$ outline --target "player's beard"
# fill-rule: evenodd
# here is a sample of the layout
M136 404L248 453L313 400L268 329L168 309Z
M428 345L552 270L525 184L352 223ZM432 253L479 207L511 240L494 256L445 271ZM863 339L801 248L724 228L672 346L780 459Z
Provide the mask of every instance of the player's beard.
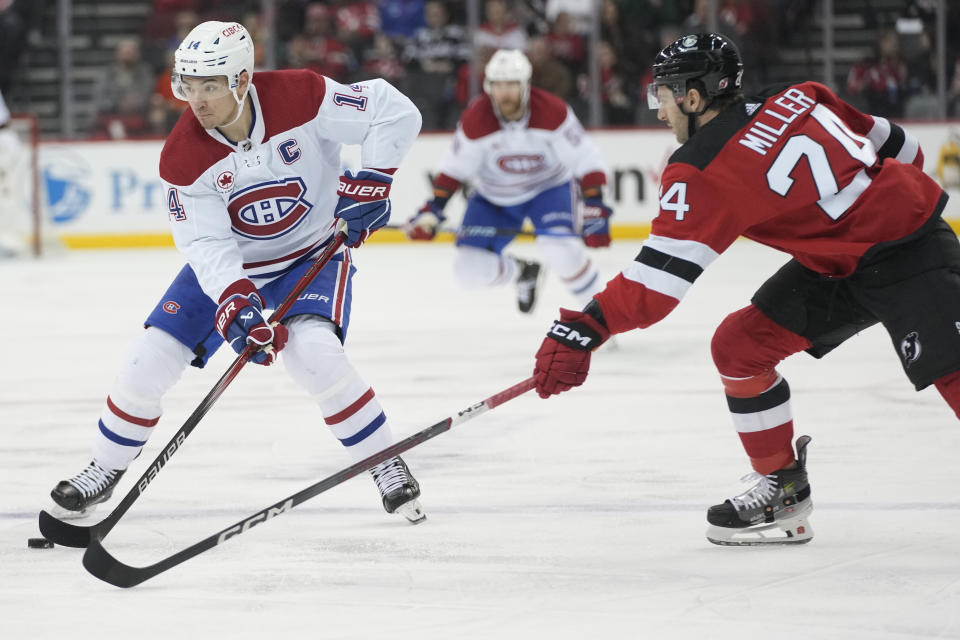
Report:
M521 99L507 99L500 102L498 105L501 115L508 120L518 120L523 114L522 103Z

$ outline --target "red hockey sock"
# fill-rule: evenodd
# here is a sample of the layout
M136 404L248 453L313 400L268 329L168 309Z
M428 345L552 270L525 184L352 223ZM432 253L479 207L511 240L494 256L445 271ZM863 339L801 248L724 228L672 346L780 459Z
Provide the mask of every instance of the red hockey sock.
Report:
M765 475L789 465L795 458L792 444L793 434L793 422L789 402L790 395L788 383L772 369L759 375L746 378L736 378L722 377L729 408L740 439L755 471Z
M775 323L754 306L751 305L728 316L717 330L712 343L713 358L722 378L729 408L741 441L754 469L759 473L768 474L792 463L795 459L792 443L793 425L788 383L775 371L775 366L787 356L810 347L809 340Z

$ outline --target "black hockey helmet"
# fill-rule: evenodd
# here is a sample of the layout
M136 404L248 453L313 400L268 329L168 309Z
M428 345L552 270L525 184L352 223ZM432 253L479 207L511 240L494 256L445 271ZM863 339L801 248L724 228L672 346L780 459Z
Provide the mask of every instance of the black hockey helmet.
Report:
M743 65L737 47L723 35L711 33L701 33L682 36L663 49L656 57L653 66L653 86L668 86L679 99L686 94L689 80L698 79L704 83L708 96L713 97L738 93L742 88Z

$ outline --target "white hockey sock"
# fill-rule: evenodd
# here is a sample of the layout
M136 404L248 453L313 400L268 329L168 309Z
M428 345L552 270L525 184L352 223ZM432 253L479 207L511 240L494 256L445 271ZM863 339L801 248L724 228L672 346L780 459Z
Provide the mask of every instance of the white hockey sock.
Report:
M286 323L290 336L282 357L290 377L317 401L329 429L341 442L354 461L359 461L393 443L392 433L382 408L370 386L361 378L347 358L331 322L316 316L305 315L296 317Z
M151 326L143 332L129 348L101 413L98 433L93 445L93 458L103 469L125 469L139 453L153 432L162 412L162 398L178 380L195 355L189 349L167 333Z
M458 282L465 288L479 288L503 285L514 282L519 274L519 268L515 259L508 256L499 255L491 251L467 246L462 246L457 248L454 264L454 273Z
M603 289L604 284L595 265L585 249L581 240L577 238L538 236L536 242L538 250L549 268L558 276L580 305L584 306L592 299L593 295Z

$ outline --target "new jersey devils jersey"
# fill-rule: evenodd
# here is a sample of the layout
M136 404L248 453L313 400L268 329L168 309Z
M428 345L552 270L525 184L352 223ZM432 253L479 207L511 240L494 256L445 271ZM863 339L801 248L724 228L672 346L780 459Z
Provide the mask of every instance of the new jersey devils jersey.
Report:
M528 201L542 192L570 181L573 176L585 187L605 184L604 163L596 147L586 137L582 126L572 111L564 101L543 90L532 87L526 114L518 121L508 122L498 117L491 99L486 94L474 100L461 117L453 141L442 162L436 185L452 191L462 182L471 181L480 195L496 205L510 206Z
M216 130L204 130L190 109L186 110L167 139L161 155L160 169L176 246L185 255L206 294L216 302L227 285L247 277L259 286L277 277L299 261L319 252L332 236L342 144L361 144L361 163L365 168L396 169L420 130L420 115L413 103L385 81L377 79L346 86L307 70L256 72L249 94L254 119L248 139L234 144Z
M937 184L922 171L923 155L916 140L895 123L854 110L823 85L811 82L773 88L719 114L674 153L661 178L659 213L638 257L597 296L611 330L617 332L652 325L671 311L702 271L740 235L788 253L807 268L833 278L851 275L863 254L873 246L905 238L941 212L947 197Z

